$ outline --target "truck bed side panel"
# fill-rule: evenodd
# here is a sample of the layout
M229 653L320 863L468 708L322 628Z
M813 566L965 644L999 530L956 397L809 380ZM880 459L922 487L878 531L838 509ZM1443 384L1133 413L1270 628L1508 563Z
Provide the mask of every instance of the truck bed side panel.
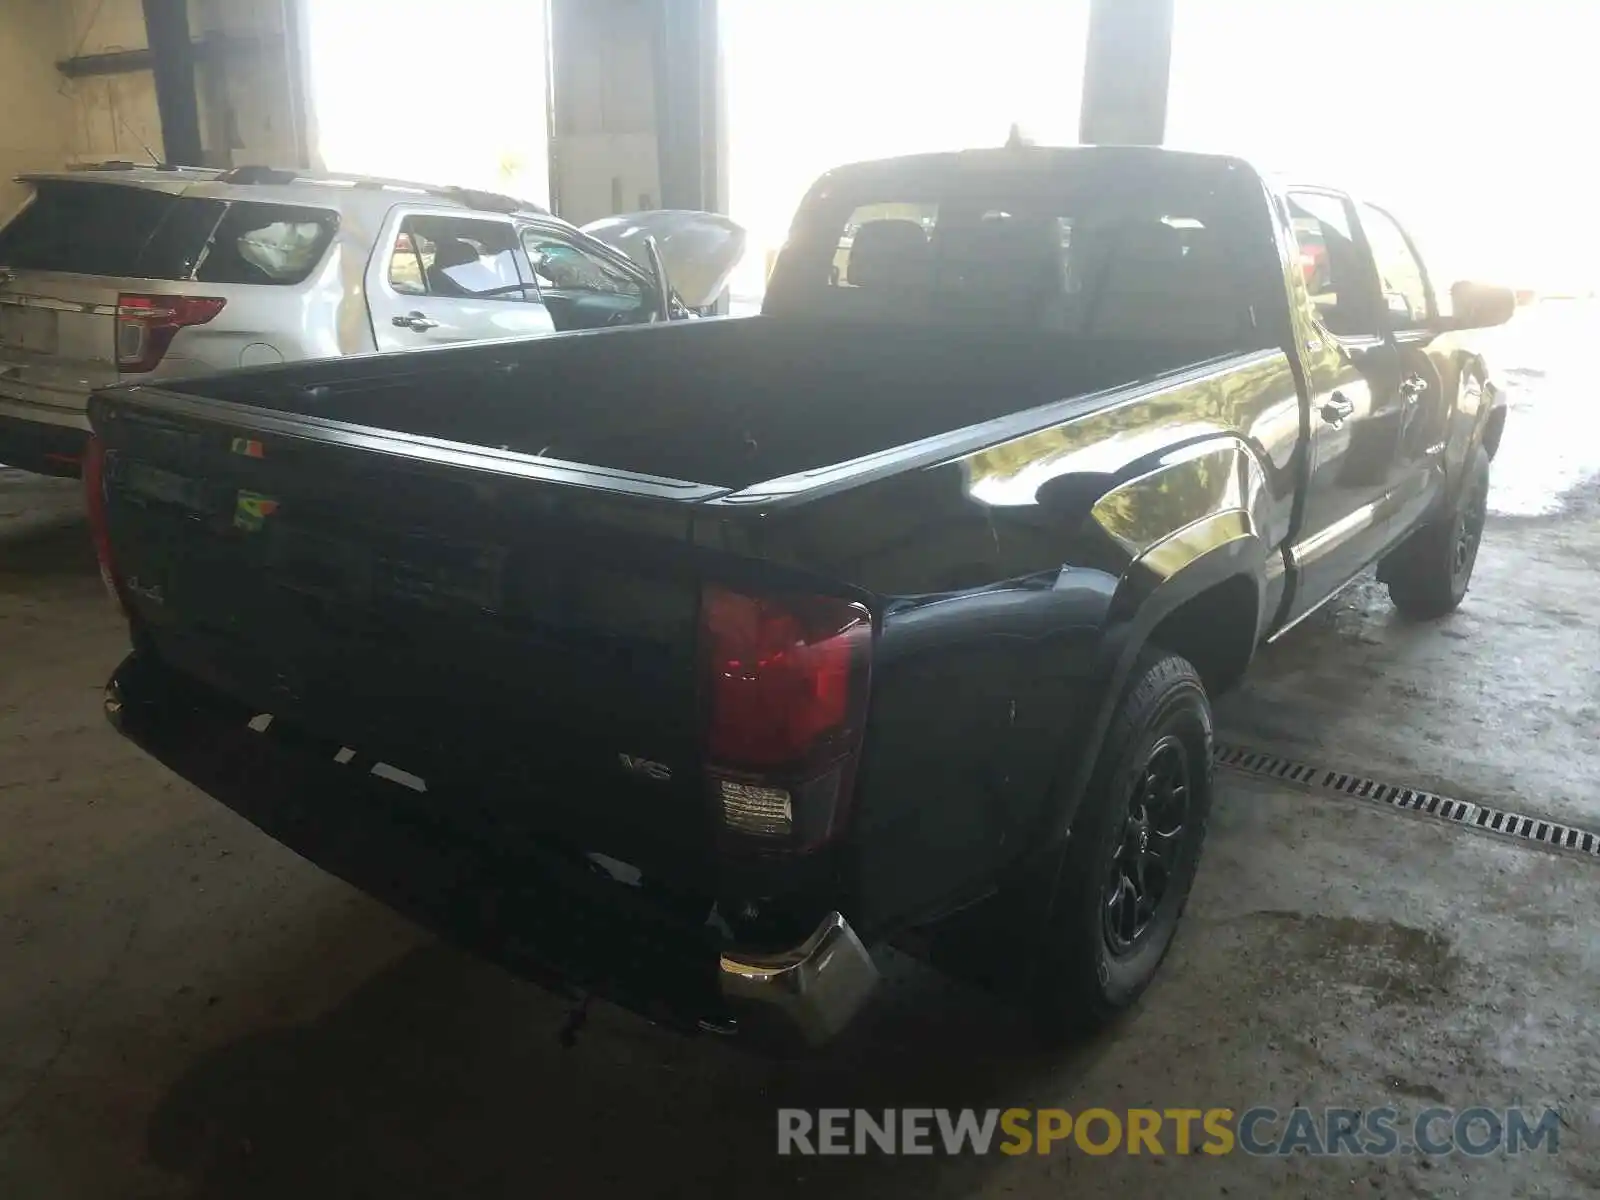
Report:
M897 913L941 906L956 880L977 887L1071 812L1067 785L1098 739L1095 730L1119 664L1107 647L1130 646L1135 611L1143 633L1184 594L1183 569L1227 529L1248 530L1250 550L1236 568L1268 588L1269 557L1288 534L1296 479L1300 398L1285 354L1268 352L1241 357L1162 387L1131 388L1085 414L985 447L824 496L776 501L750 550L775 559L793 559L881 595L884 618L874 676L874 697L858 794L851 875L865 913ZM1196 545L1176 536L1187 528L1204 534ZM1168 577L1158 605L1145 603ZM738 495L709 505L740 507Z

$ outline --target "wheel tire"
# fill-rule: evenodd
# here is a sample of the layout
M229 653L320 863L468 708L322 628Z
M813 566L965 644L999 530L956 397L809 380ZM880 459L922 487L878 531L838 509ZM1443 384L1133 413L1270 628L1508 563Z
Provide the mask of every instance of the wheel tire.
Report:
M1387 584L1392 602L1403 615L1418 620L1436 619L1453 611L1460 605L1468 589L1486 521L1490 463L1486 450L1480 445L1472 452L1460 492L1450 510L1416 531L1387 558L1379 575Z
M1187 900L1202 847L1211 800L1212 715L1205 688L1195 668L1186 659L1151 647L1141 652L1112 720L1057 871L1054 897L1043 923L1043 943L1032 1000L1038 1030L1051 1041L1092 1031L1132 1005L1148 986L1169 949ZM1126 924L1129 855L1141 851L1137 831L1141 811L1146 818L1143 846L1159 848L1163 839L1150 773L1169 770L1181 762L1187 790L1181 823L1163 850L1171 866L1162 871L1158 895L1142 929ZM1156 884L1156 873L1147 861L1143 882ZM1113 889L1123 894L1120 906L1113 905Z

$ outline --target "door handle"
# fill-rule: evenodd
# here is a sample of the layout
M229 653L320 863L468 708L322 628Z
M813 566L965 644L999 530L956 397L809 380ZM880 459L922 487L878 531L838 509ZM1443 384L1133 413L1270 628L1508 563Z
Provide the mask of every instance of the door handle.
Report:
M432 320L419 311L413 311L407 314L393 317L392 324L397 327L407 328L415 332L422 332L438 327L439 322Z
M1399 391L1407 403L1415 403L1428 389L1428 382L1419 375L1412 374L1404 378L1399 386Z
M1341 393L1336 391L1320 406L1320 414L1324 422L1337 427L1345 420L1352 416L1355 410L1354 404Z

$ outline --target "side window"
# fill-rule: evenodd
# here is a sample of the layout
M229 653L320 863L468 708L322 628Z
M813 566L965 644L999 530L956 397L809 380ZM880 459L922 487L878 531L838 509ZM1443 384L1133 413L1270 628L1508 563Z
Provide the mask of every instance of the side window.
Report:
M1427 283L1422 266L1398 223L1385 212L1362 203L1359 207L1360 219L1377 267L1385 306L1396 323L1404 328L1425 324L1430 317Z
M233 202L217 225L195 272L195 279L204 282L292 285L304 281L321 261L338 227L338 214L329 210L249 202Z
M1328 331L1338 336L1368 336L1377 334L1380 326L1364 258L1352 234L1352 224L1344 201L1333 195L1311 192L1294 192L1289 195L1290 220L1300 255L1300 267L1317 314Z
M515 232L510 222L479 218L466 218L419 214L404 219L390 254L389 285L401 295L428 295L443 298L516 302L537 299L534 287L521 276L517 263Z
M523 245L540 287L545 290L561 292L582 292L643 299L641 288L635 280L602 258L560 238L532 229L525 229L522 234Z
M424 265L415 239L410 232L402 229L399 233L392 249L388 277L389 285L398 293L405 295L427 295L427 288L424 275Z

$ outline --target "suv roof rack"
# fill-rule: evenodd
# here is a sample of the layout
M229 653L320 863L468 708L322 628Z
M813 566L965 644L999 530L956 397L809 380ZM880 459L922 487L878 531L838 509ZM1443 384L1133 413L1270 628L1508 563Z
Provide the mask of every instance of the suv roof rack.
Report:
M301 183L342 185L360 188L395 189L430 195L452 200L465 206L489 211L546 213L545 208L532 202L492 191L357 174L309 171L252 164L235 167L218 175L216 182L244 185L286 185Z
M145 162L138 162L127 160L106 160L98 162L81 162L66 164L65 171L72 172L149 170L155 171L177 173L216 174L217 168L194 166L153 161Z

